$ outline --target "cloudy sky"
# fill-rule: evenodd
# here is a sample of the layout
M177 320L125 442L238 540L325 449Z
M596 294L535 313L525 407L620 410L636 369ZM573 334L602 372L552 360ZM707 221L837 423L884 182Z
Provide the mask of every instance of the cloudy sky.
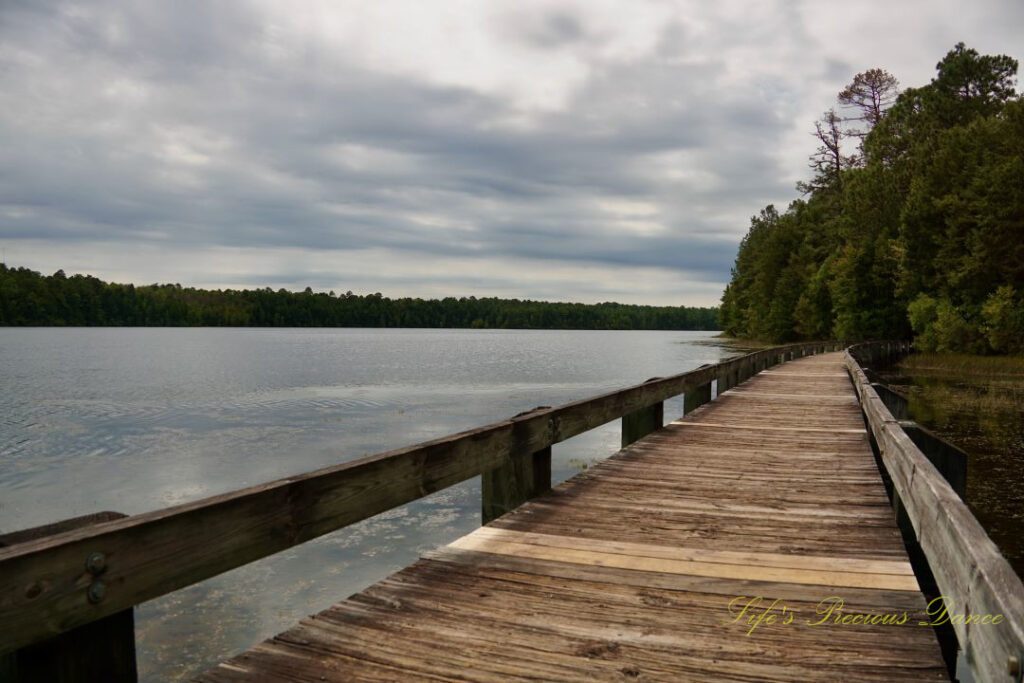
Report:
M927 83L938 60L960 39L981 52L1024 57L1024 4L1019 0L858 2L566 0L166 1L98 0L67 2L0 0L0 246L7 263L50 273L60 268L122 282L172 282L205 287L285 287L405 296L488 295L559 300L704 305L717 303L750 216L770 202L784 207L795 195L794 182L807 178L812 124L856 72L877 66L891 71L905 87Z

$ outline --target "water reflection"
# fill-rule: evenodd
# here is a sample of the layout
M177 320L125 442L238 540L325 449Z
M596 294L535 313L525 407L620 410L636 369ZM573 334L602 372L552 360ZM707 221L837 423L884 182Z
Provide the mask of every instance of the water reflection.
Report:
M44 329L7 329L0 333L0 531L14 530L105 509L135 514L306 471L493 422L540 405L554 405L712 363L736 352L708 333L460 330ZM143 680L179 680L195 674L413 562L420 555L474 529L479 523L479 483L471 480L411 504L137 607L136 626L140 673ZM578 472L581 465L616 452L620 438L618 421L554 446L552 472L557 482ZM683 412L678 401L666 404L666 421Z

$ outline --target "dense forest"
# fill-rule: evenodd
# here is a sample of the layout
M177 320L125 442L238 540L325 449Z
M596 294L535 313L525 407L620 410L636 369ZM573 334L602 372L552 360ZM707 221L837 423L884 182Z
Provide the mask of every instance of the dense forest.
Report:
M937 74L927 86L899 91L896 78L880 68L858 74L838 96L839 112L831 108L815 125L814 136L820 145L809 161L815 175L796 189L804 194L781 214L771 205L754 217L740 248L720 311L721 328L732 335L778 342L827 337L843 339L913 337L919 350L979 353L1021 353L1024 349L1024 103L1014 90L1018 61L1008 56L984 56L960 43L937 64Z
M481 328L717 330L717 308L661 307L604 303L593 305L468 297L433 300L414 298L391 299L376 293L362 296L353 294L315 293L309 288L299 293L267 288L254 290L201 290L174 284L140 286L106 283L92 276L76 275L68 277L61 270L48 277L26 268L10 268L0 263L0 325L81 326L229 326Z

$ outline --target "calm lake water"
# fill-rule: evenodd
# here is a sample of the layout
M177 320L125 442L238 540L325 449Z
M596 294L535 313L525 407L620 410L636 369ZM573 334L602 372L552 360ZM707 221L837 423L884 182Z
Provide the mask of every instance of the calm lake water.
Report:
M306 471L496 421L540 405L554 405L718 361L736 353L708 332L603 331L112 328L0 328L0 533L103 510L135 514ZM136 630L142 680L177 680L197 673L413 562L421 553L449 542L479 526L479 483L476 479L136 608ZM619 449L619 425L617 421L554 447L553 476L558 482ZM682 414L681 398L666 403L666 422Z

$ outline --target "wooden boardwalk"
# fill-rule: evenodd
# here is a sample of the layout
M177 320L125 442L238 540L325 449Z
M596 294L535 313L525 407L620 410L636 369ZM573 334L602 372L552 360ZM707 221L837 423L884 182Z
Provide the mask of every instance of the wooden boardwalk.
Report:
M933 629L919 626L926 605L904 550L841 353L829 353L774 366L567 482L403 570L202 675L201 681L274 680L739 680L746 681L845 680L948 680ZM905 624L863 624L863 614L905 618Z

